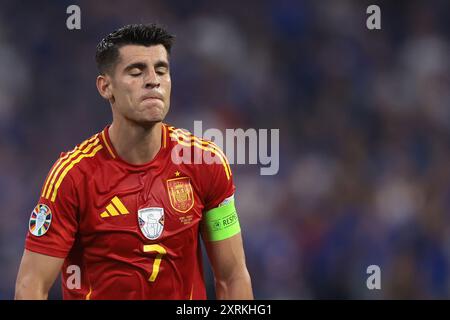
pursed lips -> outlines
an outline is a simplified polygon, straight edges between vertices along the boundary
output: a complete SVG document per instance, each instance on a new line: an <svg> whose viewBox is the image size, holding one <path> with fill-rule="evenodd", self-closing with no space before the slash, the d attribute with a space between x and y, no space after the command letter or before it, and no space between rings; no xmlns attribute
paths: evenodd
<svg viewBox="0 0 450 320"><path fill-rule="evenodd" d="M147 95L149 96L144 96L142 99L142 101L153 99L161 100L161 101L163 100L161 96L155 95Z"/></svg>

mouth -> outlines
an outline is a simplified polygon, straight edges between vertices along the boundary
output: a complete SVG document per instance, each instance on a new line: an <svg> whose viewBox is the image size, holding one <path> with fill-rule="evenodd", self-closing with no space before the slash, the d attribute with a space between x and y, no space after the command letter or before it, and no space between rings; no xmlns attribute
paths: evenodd
<svg viewBox="0 0 450 320"><path fill-rule="evenodd" d="M144 96L142 99L142 101L155 100L161 100L161 101L163 100L162 97L156 95L153 95L149 96Z"/></svg>

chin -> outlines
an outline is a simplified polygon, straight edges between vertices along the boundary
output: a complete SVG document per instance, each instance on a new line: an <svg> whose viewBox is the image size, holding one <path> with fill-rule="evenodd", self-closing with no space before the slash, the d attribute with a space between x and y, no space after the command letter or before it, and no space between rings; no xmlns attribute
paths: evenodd
<svg viewBox="0 0 450 320"><path fill-rule="evenodd" d="M153 105L153 106L142 111L134 115L133 120L138 124L145 127L152 126L156 123L161 122L164 120L166 115L168 111L168 107L167 109L163 106L157 105Z"/></svg>
<svg viewBox="0 0 450 320"><path fill-rule="evenodd" d="M161 118L153 118L151 119L142 119L135 121L137 124L143 127L151 127L157 123L160 122L162 122L163 119Z"/></svg>
<svg viewBox="0 0 450 320"><path fill-rule="evenodd" d="M161 115L151 115L153 116L144 117L138 118L140 119L135 119L134 122L140 126L148 128L153 126L154 125L159 122L162 122L164 119L165 118Z"/></svg>

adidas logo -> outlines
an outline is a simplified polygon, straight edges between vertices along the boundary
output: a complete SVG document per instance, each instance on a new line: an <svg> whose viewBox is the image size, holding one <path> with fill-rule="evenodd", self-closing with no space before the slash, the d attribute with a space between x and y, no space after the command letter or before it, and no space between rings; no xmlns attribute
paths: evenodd
<svg viewBox="0 0 450 320"><path fill-rule="evenodd" d="M107 205L106 210L99 215L103 218L106 218L111 216L115 216L129 214L129 212L127 209L117 196L115 196L111 201L111 203Z"/></svg>

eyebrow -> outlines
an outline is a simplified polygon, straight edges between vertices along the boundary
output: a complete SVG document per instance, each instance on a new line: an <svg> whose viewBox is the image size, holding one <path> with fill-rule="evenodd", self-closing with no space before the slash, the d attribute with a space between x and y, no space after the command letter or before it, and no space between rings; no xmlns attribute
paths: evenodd
<svg viewBox="0 0 450 320"><path fill-rule="evenodd" d="M129 65L125 67L124 71L127 72L135 68L141 69L142 70L147 68L147 64L142 62L134 62L136 63L129 64ZM169 64L165 61L161 60L158 60L154 65L155 68L164 67L168 69L169 68Z"/></svg>
<svg viewBox="0 0 450 320"><path fill-rule="evenodd" d="M140 62L135 62L137 63L134 63L127 65L124 69L125 72L127 72L135 68L142 69L144 69L148 66L144 63Z"/></svg>
<svg viewBox="0 0 450 320"><path fill-rule="evenodd" d="M169 66L168 62L162 60L158 60L155 64L155 66L154 64L155 68L163 67L168 69L169 67Z"/></svg>

